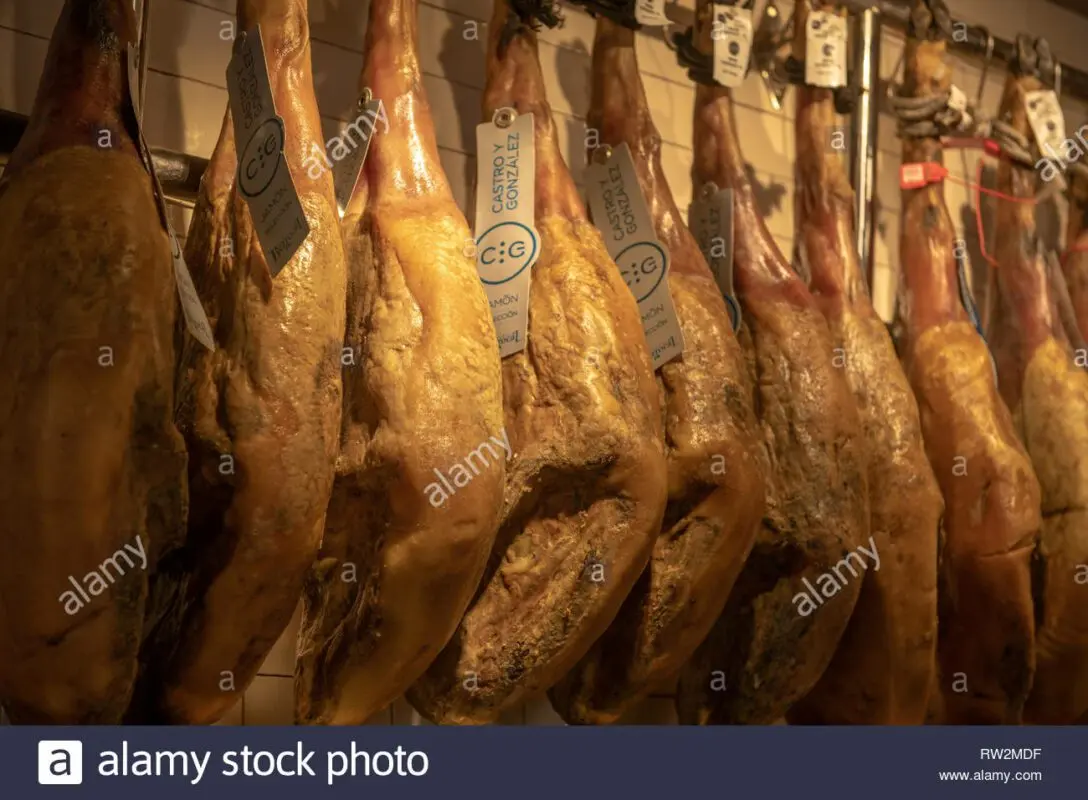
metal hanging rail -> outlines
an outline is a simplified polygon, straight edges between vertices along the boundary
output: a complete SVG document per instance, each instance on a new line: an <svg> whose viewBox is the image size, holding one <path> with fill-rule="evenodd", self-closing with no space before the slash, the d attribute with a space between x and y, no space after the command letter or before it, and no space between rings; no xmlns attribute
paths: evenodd
<svg viewBox="0 0 1088 800"><path fill-rule="evenodd" d="M949 44L953 52L978 56L985 58L992 42L992 60L1006 65L1016 58L1016 47L1014 43L998 37L990 37L985 28L953 20L951 25L956 34ZM875 9L881 13L885 25L902 32L906 31L912 5L912 0L836 0L852 12L860 13L868 9ZM1088 72L1061 62L1058 66L1062 93L1084 100L1088 100ZM694 13L691 9L679 6L675 1L666 6L666 14L681 31L694 23ZM645 33L655 38L664 39L670 30L666 28L643 28Z"/></svg>

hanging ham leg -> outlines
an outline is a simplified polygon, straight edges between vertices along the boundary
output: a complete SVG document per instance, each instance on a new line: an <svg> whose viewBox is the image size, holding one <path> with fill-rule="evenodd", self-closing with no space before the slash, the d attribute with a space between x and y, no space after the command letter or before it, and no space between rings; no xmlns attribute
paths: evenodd
<svg viewBox="0 0 1088 800"><path fill-rule="evenodd" d="M128 99L124 48L135 39L135 22L128 0L68 0L57 23L29 125L0 182L0 400L0 612L0 700L13 722L35 724L118 724L132 693L151 570L168 540L183 529L186 497L184 444L173 423L175 288L170 244L154 199L151 179L138 154L138 132Z"/></svg>
<svg viewBox="0 0 1088 800"><path fill-rule="evenodd" d="M753 387L723 299L706 262L674 202L661 165L661 139L653 123L637 68L634 32L600 16L593 51L593 96L587 123L608 145L629 144L643 194L647 198L658 236L672 257L668 281L685 341L684 355L660 368L658 380L664 402L669 471L669 503L649 568L626 600L616 620L577 667L550 693L554 707L570 722L612 722L649 690L677 671L704 638L721 610L750 550L764 510L764 475L756 454L759 432L752 405Z"/></svg>
<svg viewBox="0 0 1088 800"><path fill-rule="evenodd" d="M976 332L960 303L955 256L956 236L939 183L903 192L900 251L902 272L899 313L904 323L904 363L918 402L927 453L944 495L946 543L939 573L940 608L938 651L944 722L963 724L1018 723L1035 668L1030 564L1040 526L1038 482L995 385L986 344ZM952 72L946 61L946 42L932 12L948 17L941 0L917 0L913 12L913 29L906 46L904 93L914 98L947 92ZM939 139L904 139L903 163L942 162Z"/></svg>
<svg viewBox="0 0 1088 800"><path fill-rule="evenodd" d="M1035 588L1037 670L1025 714L1027 721L1044 724L1070 724L1088 710L1088 582L1083 575L1088 571L1088 372L1078 367L1063 325L1054 281L1062 278L1052 274L1040 251L1032 205L1000 201L997 210L996 260L999 264L997 275L1003 302L993 325L1011 332L1007 338L1018 346L1017 356L999 363L1001 384L1042 489L1042 529L1038 549L1037 579ZM1000 115L1028 138L1032 135L1026 112L1025 93L1043 88L1037 77L1012 71L1007 80ZM1009 196L1031 198L1037 192L1038 172L1003 160L998 166L997 189Z"/></svg>
<svg viewBox="0 0 1088 800"><path fill-rule="evenodd" d="M693 179L697 188L709 181L734 190L735 275L746 327L745 339L758 393L756 409L761 421L769 473L768 512L752 552L714 630L681 675L677 707L682 723L772 723L812 689L832 658L861 590L862 578L850 563L866 559L854 549L869 546L869 513L864 442L855 402L843 371L834 366L835 344L815 299L786 262L760 214L739 147L729 89L701 85L696 88ZM710 53L710 3L701 0L697 12L697 43L704 53Z"/></svg>
<svg viewBox="0 0 1088 800"><path fill-rule="evenodd" d="M811 289L830 326L836 345L842 349L844 371L856 398L868 448L871 535L880 557L880 569L867 569L858 604L834 659L815 689L791 711L790 721L833 724L921 724L925 719L928 695L933 681L937 631L936 575L944 500L926 458L917 405L886 328L872 305L855 249L853 199L842 156L832 145L835 132L841 129L830 89L802 86L797 89L797 173L795 206L801 243L811 275ZM809 11L832 7L821 0L800 0L795 9L794 57L805 61Z"/></svg>
<svg viewBox="0 0 1088 800"><path fill-rule="evenodd" d="M514 454L508 473L502 524L482 588L450 644L407 695L414 706L432 720L450 723L487 723L528 695L549 688L571 669L605 630L646 565L662 520L667 488L659 398L636 304L587 215L559 150L532 27L540 20L555 20L551 7L523 0L496 0L489 33L485 120L503 106L534 115L536 167L536 226L541 235L541 256L532 269L527 349L504 359L503 368L505 422Z"/></svg>
<svg viewBox="0 0 1088 800"><path fill-rule="evenodd" d="M1069 172L1069 216L1067 232L1067 252L1063 261L1062 267L1081 337L1088 339L1088 175L1083 169Z"/></svg>
<svg viewBox="0 0 1088 800"><path fill-rule="evenodd" d="M345 397L341 452L319 563L308 583L296 674L296 718L305 723L359 724L399 696L423 672L453 634L480 581L492 546L502 502L507 451L503 429L500 361L489 306L472 257L471 234L442 170L417 54L417 0L371 0L361 83L387 104L388 131L380 123L344 225L349 263L348 346L361 354L358 365L344 370ZM463 465L452 494L439 497L436 483L462 461ZM344 580L348 569L358 574L357 580Z"/></svg>
<svg viewBox="0 0 1088 800"><path fill-rule="evenodd" d="M189 446L192 506L186 543L169 557L157 579L156 600L165 607L146 656L144 708L134 708L132 716L184 723L212 723L233 706L290 620L319 544L337 450L341 395L339 366L344 329L345 266L331 175L311 178L303 163L322 134L312 84L306 0L242 0L237 4L240 30L261 24L273 96L286 128L285 157L310 225L309 237L273 281L249 211L234 182L237 160L229 113L204 180L184 253L215 332L218 348L213 354L190 341L181 358L178 419Z"/></svg>

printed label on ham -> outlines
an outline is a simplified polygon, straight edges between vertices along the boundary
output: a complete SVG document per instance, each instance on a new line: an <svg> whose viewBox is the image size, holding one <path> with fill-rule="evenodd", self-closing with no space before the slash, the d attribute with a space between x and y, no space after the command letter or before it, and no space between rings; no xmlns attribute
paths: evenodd
<svg viewBox="0 0 1088 800"><path fill-rule="evenodd" d="M733 191L729 189L719 189L709 182L700 194L690 203L688 216L691 230L711 270L727 304L734 332L739 331L742 321L742 312L735 295L733 271L734 267L733 236Z"/></svg>
<svg viewBox="0 0 1088 800"><path fill-rule="evenodd" d="M352 148L344 147L345 152L338 158L335 152L331 154L335 160L332 167L334 187L338 207L342 217L348 205L358 182L372 138L376 132L376 121L384 121L386 134L389 130L382 99L371 99L361 104L355 124L356 132L360 134L358 143L351 137ZM364 96L369 93L368 89Z"/></svg>
<svg viewBox="0 0 1088 800"><path fill-rule="evenodd" d="M1024 92L1023 101L1031 131L1041 152L1053 158L1057 158L1065 141L1065 129L1064 114L1055 92L1047 89Z"/></svg>
<svg viewBox="0 0 1088 800"><path fill-rule="evenodd" d="M665 12L665 0L636 0L635 11L635 18L638 23L644 26L661 26L668 25L670 21Z"/></svg>
<svg viewBox="0 0 1088 800"><path fill-rule="evenodd" d="M714 19L711 36L713 43L713 60L712 64L713 78L720 85L731 88L739 87L743 82L747 72L753 38L752 9L745 8L713 6Z"/></svg>
<svg viewBox="0 0 1088 800"><path fill-rule="evenodd" d="M235 144L238 155L238 186L251 211L255 228L273 278L288 264L309 234L309 225L284 155L286 131L282 117L278 116L269 78L261 29L242 32L235 44L235 52L227 71L228 92L234 121Z"/></svg>
<svg viewBox="0 0 1088 800"><path fill-rule="evenodd" d="M501 357L525 350L532 266L539 256L539 234L535 227L534 194L535 178L534 122L532 113L519 115L511 108L497 110L494 121L477 125L477 170L476 225L477 268L488 297Z"/></svg>
<svg viewBox="0 0 1088 800"><path fill-rule="evenodd" d="M625 282L638 303L644 331L655 369L683 354L684 344L668 282L670 255L668 250L656 237L653 224L637 178L628 145L625 141L602 158L608 149L600 148L586 170L587 196L591 217L601 232L610 255L616 263Z"/></svg>
<svg viewBox="0 0 1088 800"><path fill-rule="evenodd" d="M814 11L809 16L807 31L807 47L804 61L805 67L805 83L810 86L832 88L843 86L847 83L846 67L847 69L847 19L831 11Z"/></svg>

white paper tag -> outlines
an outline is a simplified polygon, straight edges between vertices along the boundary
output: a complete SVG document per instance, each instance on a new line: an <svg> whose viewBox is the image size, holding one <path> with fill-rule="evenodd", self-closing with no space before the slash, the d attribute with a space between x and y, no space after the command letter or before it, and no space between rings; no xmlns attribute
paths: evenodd
<svg viewBox="0 0 1088 800"><path fill-rule="evenodd" d="M488 297L501 357L522 351L526 346L531 268L539 256L539 235L535 228L535 164L534 121L532 113L513 116L513 109L503 109L497 116L498 122L486 122L477 126L476 241L477 270Z"/></svg>
<svg viewBox="0 0 1088 800"><path fill-rule="evenodd" d="M635 19L640 25L649 26L663 26L668 24L669 20L665 14L665 0L636 0L635 13Z"/></svg>
<svg viewBox="0 0 1088 800"><path fill-rule="evenodd" d="M276 276L291 259L307 237L310 229L284 155L285 129L283 119L277 115L268 75L260 26L239 35L235 51L227 70L227 81L238 159L238 187L250 210L254 226L272 277Z"/></svg>
<svg viewBox="0 0 1088 800"><path fill-rule="evenodd" d="M733 189L719 189L694 199L689 207L689 227L703 253L727 304L734 332L739 329L741 320L740 307L736 299L733 278Z"/></svg>
<svg viewBox="0 0 1088 800"><path fill-rule="evenodd" d="M957 85L953 84L950 87L950 96L948 102L948 107L962 114L967 112L968 104L968 100L966 95Z"/></svg>
<svg viewBox="0 0 1088 800"><path fill-rule="evenodd" d="M171 244L175 278L187 328L194 338L210 351L216 351L214 335L182 253L182 249L172 229L168 229L168 234Z"/></svg>
<svg viewBox="0 0 1088 800"><path fill-rule="evenodd" d="M713 5L714 19L711 32L713 50L713 80L723 86L734 88L742 84L747 71L753 37L752 11L748 9Z"/></svg>
<svg viewBox="0 0 1088 800"><path fill-rule="evenodd" d="M607 248L637 302L645 333L655 369L682 354L684 345L667 279L669 256L667 249L656 237L654 226L640 188L629 148L625 142L614 148L604 164L592 159L587 166L586 177L587 197L593 221L601 232Z"/></svg>
<svg viewBox="0 0 1088 800"><path fill-rule="evenodd" d="M170 243L175 277L187 329L201 344L211 351L215 350L214 336L184 259L180 245L170 223L165 204L165 196L155 170L153 160L142 131L138 95L137 48L131 44L127 48L126 58L127 74L129 86L129 98L136 116L138 132L138 148L152 181L153 192L159 213Z"/></svg>
<svg viewBox="0 0 1088 800"><path fill-rule="evenodd" d="M372 99L364 105L353 122L348 125L338 141L342 143L347 152L339 159L332 153L334 189L340 215L342 217L358 182L369 147L376 130L376 122L383 122L385 126L384 130L388 130L388 122L381 99Z"/></svg>
<svg viewBox="0 0 1088 800"><path fill-rule="evenodd" d="M1053 90L1038 90L1025 93L1026 112L1040 151L1051 158L1060 159L1060 151L1065 138L1065 128L1064 115L1056 94Z"/></svg>
<svg viewBox="0 0 1088 800"><path fill-rule="evenodd" d="M845 18L829 11L814 11L810 14L806 35L807 44L805 70L805 81L807 85L820 87L833 88L844 86L847 82L847 24Z"/></svg>

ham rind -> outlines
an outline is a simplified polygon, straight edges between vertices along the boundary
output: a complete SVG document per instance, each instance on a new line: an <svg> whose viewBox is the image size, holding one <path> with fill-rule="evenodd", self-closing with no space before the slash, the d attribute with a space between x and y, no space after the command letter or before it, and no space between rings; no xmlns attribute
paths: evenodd
<svg viewBox="0 0 1088 800"><path fill-rule="evenodd" d="M1088 176L1080 171L1068 173L1069 189L1067 194L1069 205L1067 235L1067 252L1062 262L1062 268L1072 303L1079 334L1084 339L1088 339ZM1082 365L1088 362L1088 355L1082 361Z"/></svg>
<svg viewBox="0 0 1088 800"><path fill-rule="evenodd" d="M500 530L481 588L449 645L407 694L412 705L433 722L485 724L531 695L548 689L576 664L610 624L648 562L662 522L667 493L666 463L658 392L636 302L590 221L559 150L555 125L546 98L533 24L554 14L548 5L497 0L490 24L483 115L487 121L503 106L534 115L536 227L541 235L541 256L532 268L527 348L503 360L503 397L506 429L512 446Z"/></svg>
<svg viewBox="0 0 1088 800"><path fill-rule="evenodd" d="M759 431L753 408L753 386L720 291L673 198L661 165L661 139L654 125L638 70L633 30L599 17L593 51L593 95L586 125L599 132L602 144L629 145L659 239L667 246L671 260L668 282L685 343L683 357L663 365L657 375L663 403L669 472L669 502L649 567L626 600L616 620L571 673L549 693L554 707L570 723L613 723L639 699L678 670L705 637L722 609L753 543L764 510L765 478L757 456Z"/></svg>
<svg viewBox="0 0 1088 800"><path fill-rule="evenodd" d="M0 493L5 509L0 526L0 703L15 724L117 724L133 692L151 572L165 547L185 527L185 447L173 422L175 291L171 247L153 195L152 180L139 155L139 133L129 100L125 54L136 38L135 20L128 0L68 0L57 22L29 125L0 181L0 374Z"/></svg>
<svg viewBox="0 0 1088 800"><path fill-rule="evenodd" d="M1035 566L1036 672L1024 717L1028 722L1043 724L1070 724L1088 710L1088 455L1088 372L1075 365L1076 356L1065 331L1055 279L1042 255L1034 217L1034 205L1001 201L997 208L995 254L1001 298L991 324L1012 352L998 362L1000 386L1036 472L1042 492L1042 526ZM1035 76L1011 73L1006 83L1000 114L1023 134L1031 138L1024 93L1044 88ZM1035 170L1005 160L998 165L997 190L1014 197L1034 197L1040 177Z"/></svg>
<svg viewBox="0 0 1088 800"><path fill-rule="evenodd" d="M734 272L745 324L741 334L757 390L756 407L765 446L758 451L769 474L767 512L757 539L721 617L681 674L677 703L680 720L685 723L773 723L812 689L827 667L850 618L863 582L854 565L863 558L855 549L869 546L869 516L866 455L856 404L843 370L834 367L835 342L815 298L783 257L759 211L738 142L730 91L722 86L696 87L693 178L697 188L709 181L734 191ZM701 0L697 13L697 44L704 53L710 53L710 4ZM821 593L814 601L808 586L818 586Z"/></svg>
<svg viewBox="0 0 1088 800"><path fill-rule="evenodd" d="M810 287L841 351L844 372L856 399L869 454L870 534L880 557L879 570L869 565L854 614L830 666L812 692L790 712L790 722L833 724L920 724L925 721L928 694L934 681L937 628L937 569L944 501L925 453L917 405L884 323L875 312L855 249L853 195L840 151L832 147L835 131L842 131L830 89L801 86L797 90L797 169L795 211L801 244L811 276ZM795 11L794 57L805 61L809 11L833 8L820 0L800 0Z"/></svg>
<svg viewBox="0 0 1088 800"><path fill-rule="evenodd" d="M939 570L939 691L932 703L936 720L956 724L1016 723L1020 720L1035 669L1031 561L1041 524L1039 486L1028 457L1018 439L1008 410L997 390L988 349L961 306L955 256L956 232L944 201L943 186L938 183L903 192L900 250L901 278L899 315L903 325L903 362L919 406L927 454L944 496L946 541ZM909 37L906 46L904 92L909 97L924 97L948 91L952 70L946 62L946 42L928 25L923 38ZM943 162L940 140L926 138L903 140L903 163ZM930 18L924 3L919 0L915 16Z"/></svg>
<svg viewBox="0 0 1088 800"><path fill-rule="evenodd" d="M345 264L331 174L311 177L305 163L322 132L313 90L306 0L239 0L238 20L241 31L261 26L273 97L286 129L285 158L310 227L308 238L273 280L247 206L235 183L237 156L229 112L203 181L184 253L216 336L217 350L211 353L190 339L180 358L177 419L190 451L191 512L185 545L170 553L156 577L156 613L160 616L145 650L140 696L130 715L131 720L197 724L215 722L235 704L290 621L320 542L337 454L341 397L340 362L344 332Z"/></svg>
<svg viewBox="0 0 1088 800"><path fill-rule="evenodd" d="M307 583L295 684L296 720L309 724L360 724L401 695L432 661L451 637L479 584L493 544L502 505L506 459L499 352L487 297L477 275L471 234L441 166L417 53L417 0L371 0L361 84L384 102L388 128L379 120L356 192L344 220L349 276L346 346L359 355L344 371L345 394L340 456L319 561ZM434 487L460 464L452 494L441 498Z"/></svg>

